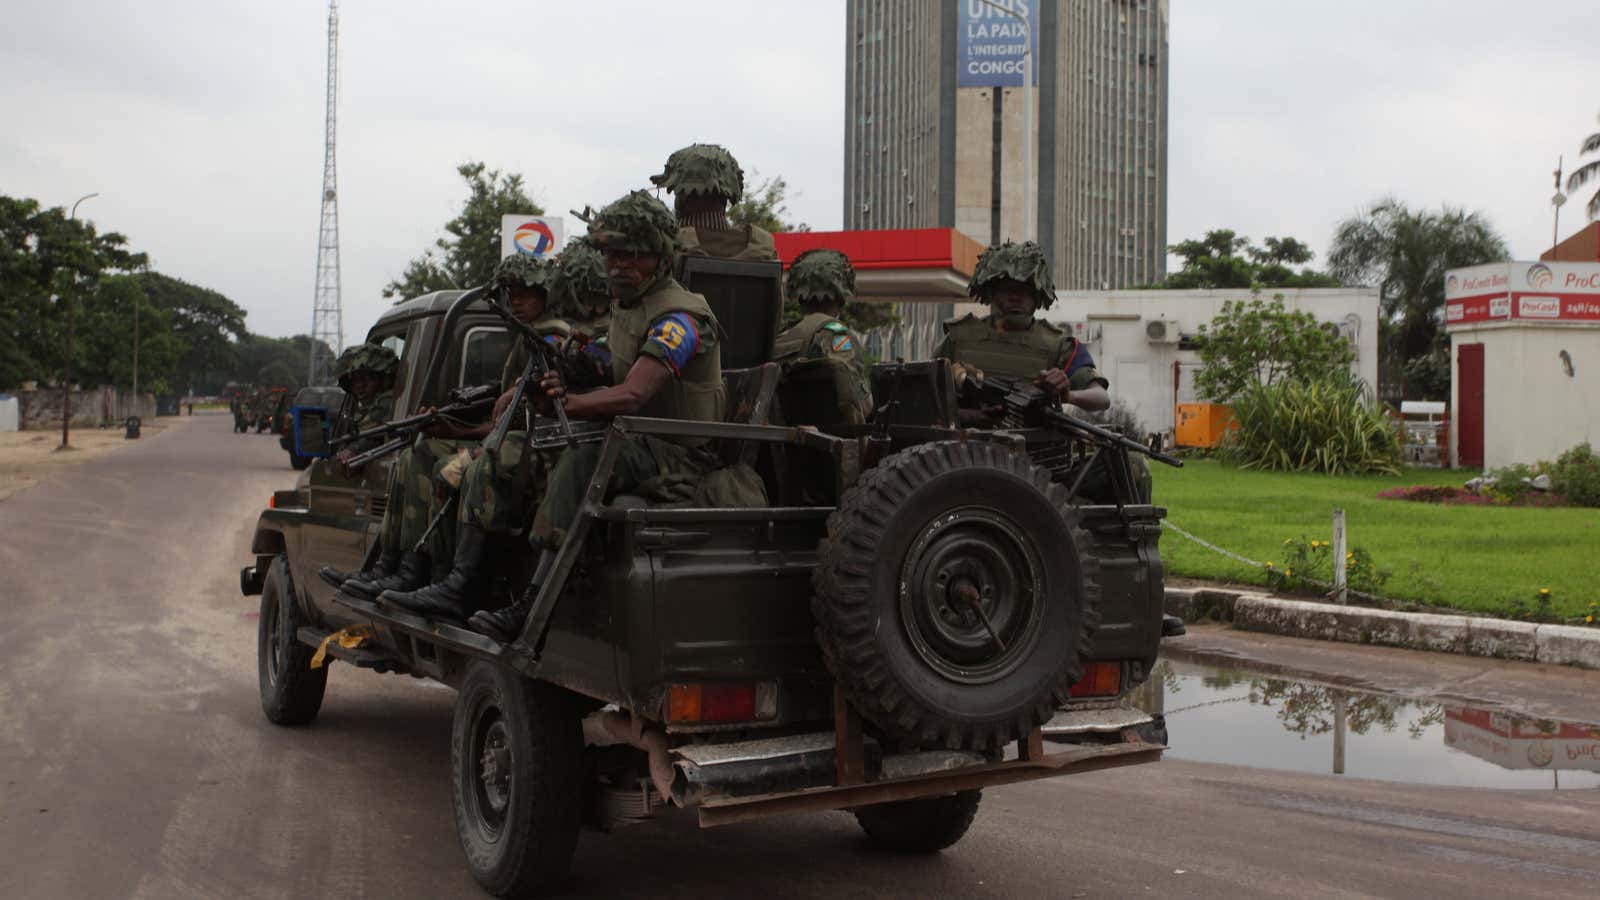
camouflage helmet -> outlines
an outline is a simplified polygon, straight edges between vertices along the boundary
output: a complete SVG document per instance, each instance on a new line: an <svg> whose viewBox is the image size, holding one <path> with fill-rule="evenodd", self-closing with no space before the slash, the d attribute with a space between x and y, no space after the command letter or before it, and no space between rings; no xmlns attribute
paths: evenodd
<svg viewBox="0 0 1600 900"><path fill-rule="evenodd" d="M660 201L643 191L635 190L606 206L596 214L590 224L590 237L596 247L602 250L614 249L657 254L665 259L673 256L679 249L677 220L671 211Z"/></svg>
<svg viewBox="0 0 1600 900"><path fill-rule="evenodd" d="M348 389L348 383L351 376L358 372L364 371L375 375L386 381L392 380L398 368L399 360L395 353L382 345L368 342L347 348L337 359L335 373L340 386Z"/></svg>
<svg viewBox="0 0 1600 900"><path fill-rule="evenodd" d="M854 296L855 272L847 256L840 251L824 248L804 251L791 262L785 284L785 295L805 306L848 302Z"/></svg>
<svg viewBox="0 0 1600 900"><path fill-rule="evenodd" d="M678 196L708 195L723 198L730 202L737 201L743 194L744 183L742 170L732 155L723 147L713 144L693 144L670 154L662 173L651 177L652 183Z"/></svg>
<svg viewBox="0 0 1600 900"><path fill-rule="evenodd" d="M1017 243L1009 241L983 251L968 286L968 295L987 303L996 282L1008 279L1018 282L1032 289L1039 309L1048 309L1055 300L1055 290L1048 262L1038 244L1032 241Z"/></svg>
<svg viewBox="0 0 1600 900"><path fill-rule="evenodd" d="M492 280L492 286L499 288L523 288L539 290L549 295L555 274L555 266L553 262L517 253L503 259L496 267Z"/></svg>
<svg viewBox="0 0 1600 900"><path fill-rule="evenodd" d="M609 305L610 299L606 268L602 255L588 235L582 235L569 242L556 259L555 296L563 314L581 318L589 318L604 310Z"/></svg>

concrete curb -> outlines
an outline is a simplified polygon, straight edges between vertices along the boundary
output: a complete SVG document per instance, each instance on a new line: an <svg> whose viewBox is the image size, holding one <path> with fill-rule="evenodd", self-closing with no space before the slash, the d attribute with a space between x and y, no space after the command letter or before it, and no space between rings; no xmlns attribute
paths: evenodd
<svg viewBox="0 0 1600 900"><path fill-rule="evenodd" d="M1213 588L1168 588L1165 592L1166 611L1187 621L1220 620L1240 630L1296 637L1396 647L1600 669L1600 629L1428 613L1400 612L1372 608L1282 599L1264 593Z"/></svg>

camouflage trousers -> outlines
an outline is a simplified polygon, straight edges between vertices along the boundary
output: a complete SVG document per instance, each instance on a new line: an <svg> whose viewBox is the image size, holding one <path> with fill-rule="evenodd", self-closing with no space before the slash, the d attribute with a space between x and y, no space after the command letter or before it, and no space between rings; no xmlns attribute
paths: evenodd
<svg viewBox="0 0 1600 900"><path fill-rule="evenodd" d="M606 489L606 497L637 490L648 499L657 501L692 500L701 486L702 477L716 466L717 461L710 453L645 435L624 439ZM603 444L586 444L565 451L550 473L547 486L533 520L532 536L535 541L551 547L558 546L576 519L589 484L598 466Z"/></svg>
<svg viewBox="0 0 1600 900"><path fill-rule="evenodd" d="M496 451L481 453L467 468L462 478L458 516L460 522L470 524L492 534L518 534L526 529L544 481L544 463L538 456L527 451L525 431L509 431Z"/></svg>
<svg viewBox="0 0 1600 900"><path fill-rule="evenodd" d="M423 536L443 505L435 489L435 476L459 449L472 446L476 442L449 439L429 438L397 455L392 471L388 502L380 532L381 551L386 555L398 555L413 548ZM444 516L438 523L422 548L432 562L436 574L447 572L454 555L456 537L454 516Z"/></svg>

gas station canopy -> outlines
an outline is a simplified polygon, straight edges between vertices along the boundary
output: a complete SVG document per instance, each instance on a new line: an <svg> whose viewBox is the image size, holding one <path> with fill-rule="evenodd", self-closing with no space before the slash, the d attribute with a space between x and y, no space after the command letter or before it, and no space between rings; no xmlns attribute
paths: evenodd
<svg viewBox="0 0 1600 900"><path fill-rule="evenodd" d="M806 250L825 248L840 251L849 257L856 272L856 294L859 299L906 302L958 302L967 300L967 285L983 246L952 228L817 232L785 232L774 234L776 247L785 267Z"/></svg>

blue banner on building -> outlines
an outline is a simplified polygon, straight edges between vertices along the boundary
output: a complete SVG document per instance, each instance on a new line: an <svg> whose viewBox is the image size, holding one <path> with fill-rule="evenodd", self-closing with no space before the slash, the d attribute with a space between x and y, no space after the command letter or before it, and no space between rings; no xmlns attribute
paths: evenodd
<svg viewBox="0 0 1600 900"><path fill-rule="evenodd" d="M961 8L957 54L958 66L958 87L1022 86L1026 53L1031 35L1033 83L1038 84L1037 44L1040 0L994 0L995 5L979 0L960 0ZM1026 27L1018 16L1026 18Z"/></svg>

